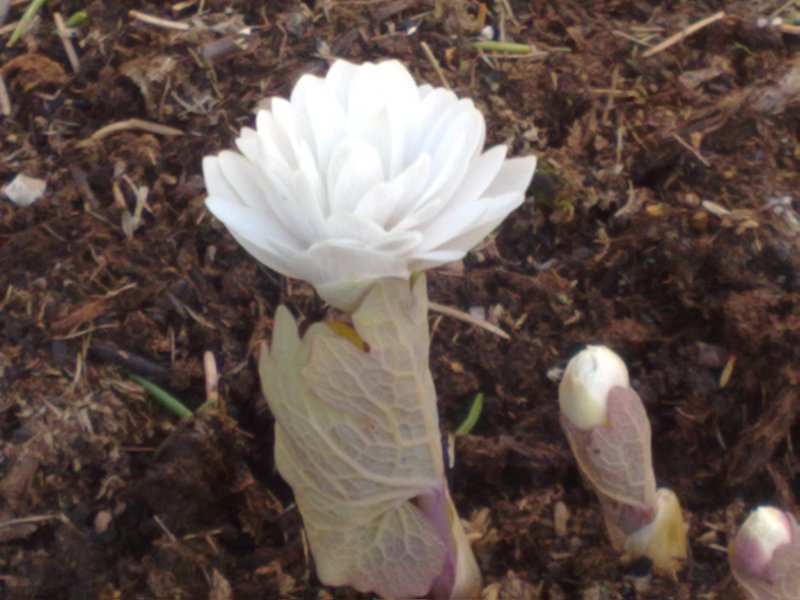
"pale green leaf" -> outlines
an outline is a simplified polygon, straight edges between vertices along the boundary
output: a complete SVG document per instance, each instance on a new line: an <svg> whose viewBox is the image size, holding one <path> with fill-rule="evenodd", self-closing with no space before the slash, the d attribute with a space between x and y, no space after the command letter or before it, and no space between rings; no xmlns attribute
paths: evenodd
<svg viewBox="0 0 800 600"><path fill-rule="evenodd" d="M313 324L301 341L296 324L286 307L278 308L270 351L261 351L260 372L263 389L276 420L276 462L278 470L293 489L305 525L320 579L330 585L348 585L389 598L423 597L451 554L449 535L420 506L419 497L440 497L443 520L446 490L434 387L428 366L427 300L424 277L420 277L410 290L407 280L393 279L381 281L372 289L352 317L355 330L366 345L366 351L325 324Z"/></svg>

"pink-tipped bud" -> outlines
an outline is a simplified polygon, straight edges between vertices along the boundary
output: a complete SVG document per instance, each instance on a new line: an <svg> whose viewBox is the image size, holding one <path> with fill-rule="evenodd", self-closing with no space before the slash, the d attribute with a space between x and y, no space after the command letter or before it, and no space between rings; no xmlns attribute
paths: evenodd
<svg viewBox="0 0 800 600"><path fill-rule="evenodd" d="M628 371L622 359L606 346L589 346L570 360L565 371L559 387L559 403L561 412L577 429L586 430L605 424L608 393L614 386L629 387Z"/></svg>
<svg viewBox="0 0 800 600"><path fill-rule="evenodd" d="M751 595L755 600L797 600L800 596L800 530L795 519L791 514L769 506L763 506L754 510L744 522L730 545L729 552L729 560L733 574L739 582Z"/></svg>

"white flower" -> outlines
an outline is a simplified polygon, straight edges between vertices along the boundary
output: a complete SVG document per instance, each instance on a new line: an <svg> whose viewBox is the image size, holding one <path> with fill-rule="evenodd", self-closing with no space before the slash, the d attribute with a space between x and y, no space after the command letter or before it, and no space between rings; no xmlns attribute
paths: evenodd
<svg viewBox="0 0 800 600"><path fill-rule="evenodd" d="M461 258L522 202L536 165L535 157L506 159L507 147L500 145L483 152L486 122L471 100L457 98L450 90L417 84L399 61L357 65L337 60L324 78L305 74L296 84L289 101L273 97L270 110L257 113L256 130L245 128L236 143L241 154L227 150L202 162L208 192L207 207L254 257L279 273L311 282L323 298L337 308L353 311L373 281L382 278L408 278L410 274Z"/></svg>
<svg viewBox="0 0 800 600"><path fill-rule="evenodd" d="M562 414L571 421L573 425L584 431L605 424L608 393L614 386L629 387L629 380L627 368L621 358L606 346L590 346L571 359L565 371L559 387L559 403Z"/></svg>

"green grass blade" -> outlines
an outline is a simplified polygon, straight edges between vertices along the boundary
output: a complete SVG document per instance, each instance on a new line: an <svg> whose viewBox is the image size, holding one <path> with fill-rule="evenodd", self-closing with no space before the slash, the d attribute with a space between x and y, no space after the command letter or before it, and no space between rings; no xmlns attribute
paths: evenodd
<svg viewBox="0 0 800 600"><path fill-rule="evenodd" d="M76 27L82 24L88 20L88 12L84 10L79 10L70 16L65 22L65 26L68 28Z"/></svg>
<svg viewBox="0 0 800 600"><path fill-rule="evenodd" d="M468 413L465 419L457 429L455 433L457 435L465 435L471 433L478 421L482 412L484 401L484 395L481 393L477 393L473 400Z"/></svg>
<svg viewBox="0 0 800 600"><path fill-rule="evenodd" d="M130 378L138 384L145 388L153 397L157 401L163 406L181 418L187 418L192 416L193 412L189 409L179 400L162 388L145 378L135 374L131 374Z"/></svg>
<svg viewBox="0 0 800 600"><path fill-rule="evenodd" d="M486 40L477 40L470 43L473 48L489 52L502 52L516 54L533 54L533 48L528 44L505 42Z"/></svg>
<svg viewBox="0 0 800 600"><path fill-rule="evenodd" d="M12 47L20 38L38 12L47 1L48 0L32 0L28 6L10 37L8 42L7 47Z"/></svg>

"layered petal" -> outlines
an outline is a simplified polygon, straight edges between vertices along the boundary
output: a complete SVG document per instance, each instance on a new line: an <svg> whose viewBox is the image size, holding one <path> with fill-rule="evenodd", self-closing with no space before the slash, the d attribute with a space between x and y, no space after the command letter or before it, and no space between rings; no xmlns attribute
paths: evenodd
<svg viewBox="0 0 800 600"><path fill-rule="evenodd" d="M255 129L245 128L236 142L240 154L228 151L204 160L204 173L209 194L208 206L250 253L265 264L287 276L304 278L314 285L323 298L338 308L352 312L372 281L386 277L407 278L413 271L430 268L462 257L523 202L536 165L534 157L506 160L506 146L496 146L484 153L485 120L470 99L459 99L452 91L416 84L407 69L398 61L357 65L337 60L325 76L303 75L287 100L273 97L270 109L258 112Z"/></svg>

